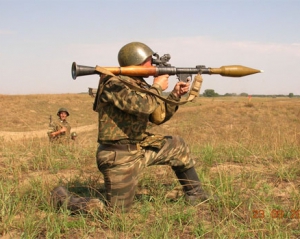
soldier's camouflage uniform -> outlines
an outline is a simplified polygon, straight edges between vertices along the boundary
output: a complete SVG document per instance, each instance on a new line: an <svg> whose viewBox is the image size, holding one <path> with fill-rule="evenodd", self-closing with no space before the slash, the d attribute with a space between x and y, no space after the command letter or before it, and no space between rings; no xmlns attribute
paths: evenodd
<svg viewBox="0 0 300 239"><path fill-rule="evenodd" d="M194 161L191 159L189 149L183 139L177 136L168 136L154 135L148 132L150 128L149 116L158 106L158 101L155 96L137 91L121 82L117 77L112 77L108 76L100 82L94 105L94 110L98 112L99 118L99 127L98 140L99 146L96 157L98 168L103 173L105 182L107 202L112 206L124 207L125 211L129 209L133 201L138 181L138 176L142 169L148 166L155 165L170 165L175 172L182 172L194 166ZM141 78L133 78L121 76L123 80L125 80L138 87L146 88L155 93L162 95L161 87L157 85L150 86ZM170 105L166 104L166 117L164 122L170 119L177 110L179 106ZM171 93L167 98L176 101L181 100Z"/></svg>
<svg viewBox="0 0 300 239"><path fill-rule="evenodd" d="M53 121L50 123L48 133L50 142L55 143L61 144L62 143L68 143L70 140L70 135L71 127L69 123L65 120L63 121L59 119L55 120L57 121ZM50 133L55 132L63 128L64 127L66 127L66 132L63 132L58 135L54 137L50 137Z"/></svg>

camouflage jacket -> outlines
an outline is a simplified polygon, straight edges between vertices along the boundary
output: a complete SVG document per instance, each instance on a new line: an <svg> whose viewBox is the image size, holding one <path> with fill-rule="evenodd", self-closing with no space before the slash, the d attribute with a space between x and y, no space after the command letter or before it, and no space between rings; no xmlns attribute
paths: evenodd
<svg viewBox="0 0 300 239"><path fill-rule="evenodd" d="M147 134L147 132L150 128L151 123L149 119L150 114L158 107L158 99L153 95L140 92L129 87L123 83L116 77L112 77L108 76L99 83L98 94L95 99L94 110L98 112L99 127L98 138L98 143L115 143L115 141L124 140L133 143L141 141ZM151 86L146 83L143 78L137 78L139 77L132 78L125 76L120 77L125 80L138 87L146 89L159 95L163 95L160 86L156 85ZM165 122L170 119L179 107L174 105L170 105L166 104L166 117L164 121ZM180 99L175 97L172 93L167 98L178 102Z"/></svg>
<svg viewBox="0 0 300 239"><path fill-rule="evenodd" d="M50 135L50 133L55 132L59 130L63 127L66 127L67 131L60 134L54 137L51 137L49 136L50 141L53 142L60 142L58 143L64 142L68 142L70 138L70 134L71 128L70 124L66 121L61 121L60 119L56 119L58 120L51 122L51 125L50 123L49 128L48 135Z"/></svg>

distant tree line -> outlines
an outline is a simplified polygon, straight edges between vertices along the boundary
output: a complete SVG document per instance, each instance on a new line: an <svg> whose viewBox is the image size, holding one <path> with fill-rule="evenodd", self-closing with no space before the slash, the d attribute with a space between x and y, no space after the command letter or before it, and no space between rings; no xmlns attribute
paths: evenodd
<svg viewBox="0 0 300 239"><path fill-rule="evenodd" d="M231 97L235 96L248 97L249 95L249 94L244 92L239 94L235 93L226 93L223 95L222 95L218 93L214 91L216 90L211 89L207 89L205 90L204 90L203 94L198 95L204 97ZM276 94L271 95L257 94L251 94L251 97L268 97L273 98L282 97L286 97L293 98L300 97L300 95L295 95L292 93L290 93L286 95L280 94L276 95ZM171 93L169 92L163 92L162 95L166 97L167 96Z"/></svg>
<svg viewBox="0 0 300 239"><path fill-rule="evenodd" d="M220 94L216 92L212 89L206 89L201 96L206 97L216 97L220 96L224 97L229 96L227 97L237 96L241 96L248 97L249 95L249 94L244 92L239 94L233 93L226 93L223 95ZM291 98L296 97L300 97L300 95L294 95L293 93L289 93L288 95L279 94L279 95L274 94L272 95L251 94L251 97L270 97L274 98L281 97L287 97Z"/></svg>

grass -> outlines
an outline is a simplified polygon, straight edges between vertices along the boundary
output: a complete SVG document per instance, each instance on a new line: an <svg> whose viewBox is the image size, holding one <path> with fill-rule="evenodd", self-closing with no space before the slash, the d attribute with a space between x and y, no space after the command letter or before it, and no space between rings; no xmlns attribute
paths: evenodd
<svg viewBox="0 0 300 239"><path fill-rule="evenodd" d="M88 194L95 196L104 191L103 178L97 168L95 161L97 130L88 128L80 132L77 142L67 147L50 147L46 137L49 115L55 115L58 108L65 107L70 111L69 121L73 130L80 130L83 126L97 124L97 114L92 111L93 98L84 94L36 95L10 96L0 95L0 142L0 238L189 238L299 238L300 203L299 199L300 171L300 119L299 110L300 100L291 98L252 98L250 106L247 97L198 98L195 102L182 106L174 117L164 125L154 128L154 132L169 135L181 135L189 145L196 162L196 170L205 189L218 197L217 201L198 205L194 207L185 204L179 185L171 169L165 166L155 166L146 169L141 176L133 208L129 213L123 214L119 212L102 214L97 212L87 215L71 215L67 210L55 211L49 204L49 192L59 184L64 185L81 195ZM43 132L38 136L16 138L15 132L38 132ZM12 138L1 137L10 133Z"/></svg>

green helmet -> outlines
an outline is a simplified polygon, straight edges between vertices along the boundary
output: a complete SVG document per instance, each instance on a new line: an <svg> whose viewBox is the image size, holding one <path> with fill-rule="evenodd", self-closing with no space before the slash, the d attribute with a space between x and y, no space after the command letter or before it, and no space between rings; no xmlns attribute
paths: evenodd
<svg viewBox="0 0 300 239"><path fill-rule="evenodd" d="M138 65L142 64L146 59L154 54L154 52L146 45L140 42L132 42L127 44L121 48L118 54L118 58L119 64L121 67L125 66Z"/></svg>
<svg viewBox="0 0 300 239"><path fill-rule="evenodd" d="M71 135L71 137L77 137L77 133L76 132L72 132Z"/></svg>
<svg viewBox="0 0 300 239"><path fill-rule="evenodd" d="M69 113L67 109L65 108L60 108L57 113L57 115L58 117L61 112L66 112L68 117L69 115Z"/></svg>

